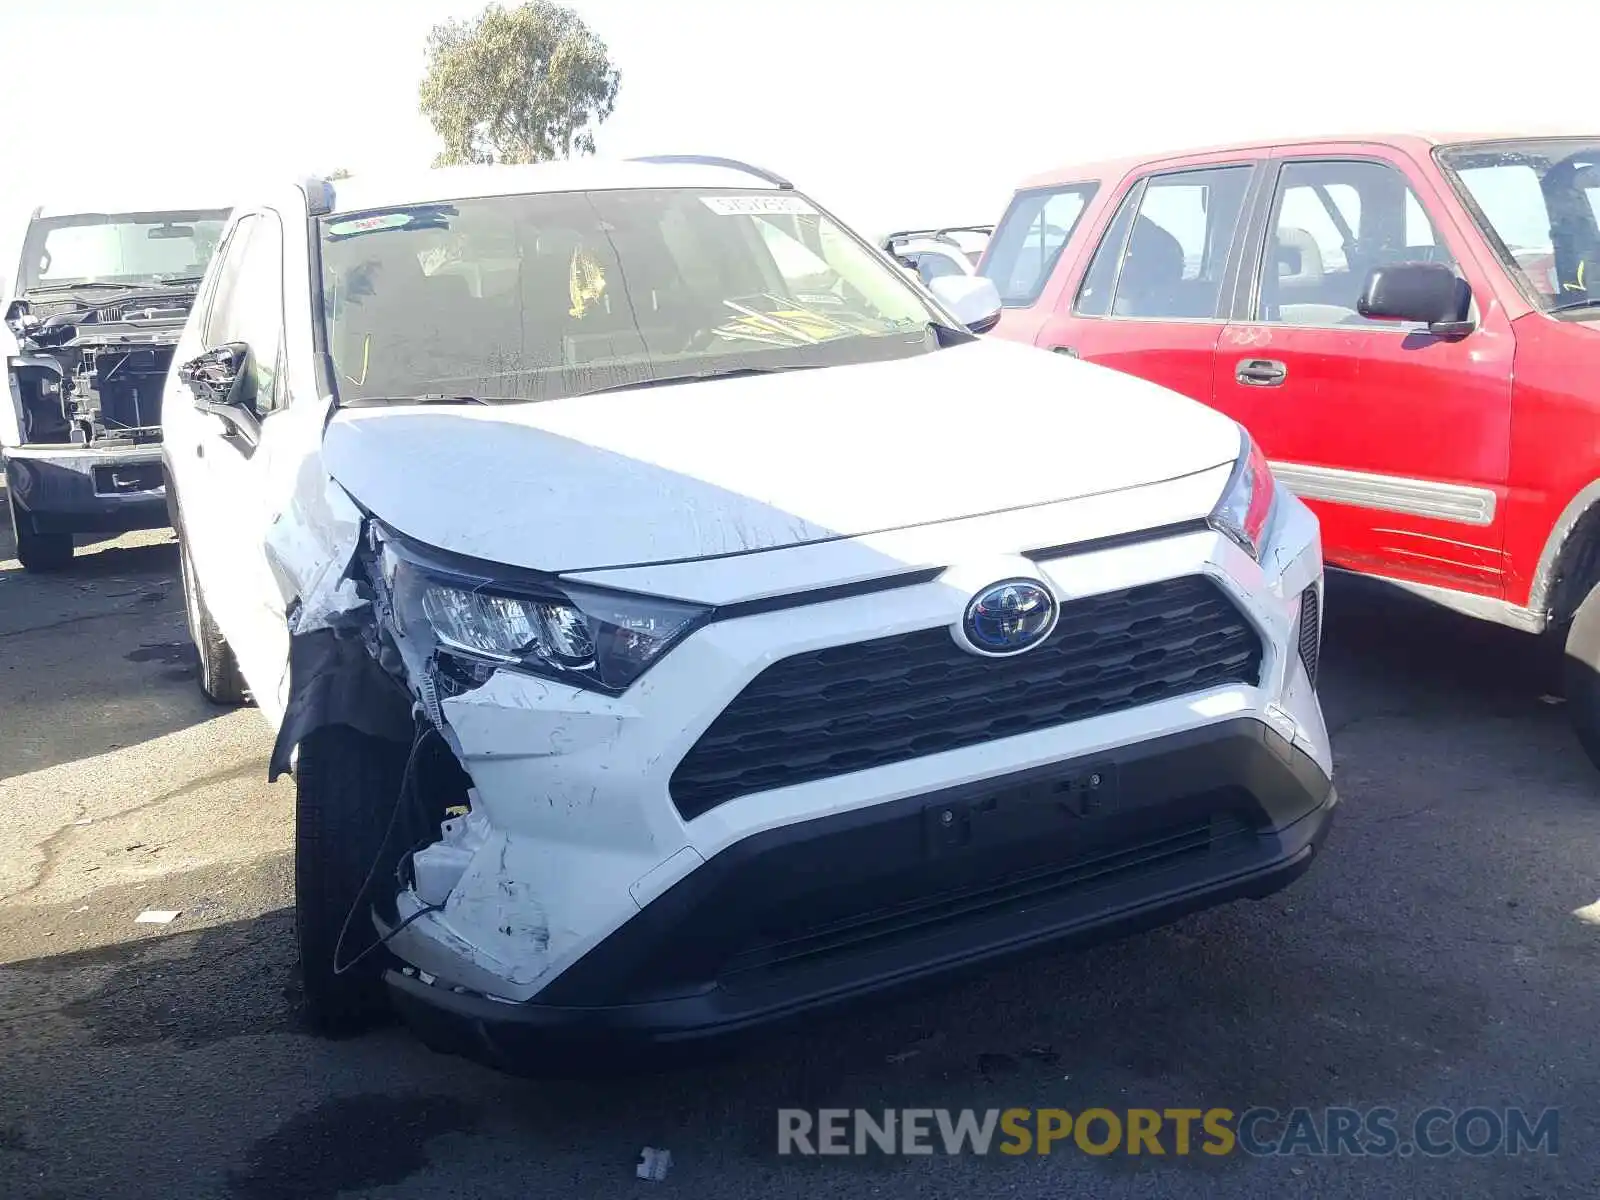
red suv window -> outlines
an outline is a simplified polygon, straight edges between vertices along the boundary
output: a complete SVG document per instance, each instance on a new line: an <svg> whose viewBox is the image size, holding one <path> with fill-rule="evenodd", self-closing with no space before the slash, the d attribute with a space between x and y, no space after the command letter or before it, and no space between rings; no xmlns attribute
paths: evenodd
<svg viewBox="0 0 1600 1200"><path fill-rule="evenodd" d="M1017 193L993 235L980 273L994 282L1005 306L1028 306L1037 299L1099 185L1093 181L1055 187L1034 189Z"/></svg>

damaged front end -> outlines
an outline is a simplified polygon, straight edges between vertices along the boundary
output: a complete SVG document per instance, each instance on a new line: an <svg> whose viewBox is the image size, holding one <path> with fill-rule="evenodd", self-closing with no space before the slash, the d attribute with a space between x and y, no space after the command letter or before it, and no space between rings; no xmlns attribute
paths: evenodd
<svg viewBox="0 0 1600 1200"><path fill-rule="evenodd" d="M384 741L399 786L371 802L372 833L391 827L351 921L351 929L369 927L414 978L509 1002L527 1001L593 934L637 912L636 883L681 847L681 838L629 820L565 777L567 762L605 755L626 717L621 694L663 654L697 626L705 606L612 593L499 570L492 582L472 573L479 565L414 543L354 508L337 483L303 493L270 538L269 558L311 565L310 543L334 547L311 577L302 569L291 621L289 694L270 768L273 778L289 770L296 751L331 725ZM340 964L375 937L351 932Z"/></svg>
<svg viewBox="0 0 1600 1200"><path fill-rule="evenodd" d="M162 394L177 343L195 297L193 289L163 289L135 292L106 301L75 297L15 300L5 317L19 349L8 365L12 398L23 445L111 448L159 444Z"/></svg>

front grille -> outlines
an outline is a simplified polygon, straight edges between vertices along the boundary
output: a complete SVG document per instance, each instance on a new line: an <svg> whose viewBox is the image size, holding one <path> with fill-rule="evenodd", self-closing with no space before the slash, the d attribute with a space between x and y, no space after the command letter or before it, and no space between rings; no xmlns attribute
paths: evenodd
<svg viewBox="0 0 1600 1200"><path fill-rule="evenodd" d="M1314 688L1317 682L1320 647L1321 620L1319 591L1315 584L1302 591L1298 636L1298 649L1311 683Z"/></svg>
<svg viewBox="0 0 1600 1200"><path fill-rule="evenodd" d="M1067 602L1053 634L1038 647L1014 658L984 659L960 650L945 627L928 629L800 654L777 662L756 677L713 722L674 771L670 786L675 805L686 820L743 794L841 775L1115 712L1225 684L1258 682L1263 649L1256 631L1213 581L1191 576Z"/></svg>

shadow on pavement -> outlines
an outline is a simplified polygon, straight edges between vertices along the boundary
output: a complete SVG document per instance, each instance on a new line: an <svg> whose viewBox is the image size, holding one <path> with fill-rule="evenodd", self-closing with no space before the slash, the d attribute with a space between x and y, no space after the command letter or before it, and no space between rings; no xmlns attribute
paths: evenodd
<svg viewBox="0 0 1600 1200"><path fill-rule="evenodd" d="M1559 648L1547 639L1455 613L1378 581L1331 571L1327 577L1326 620L1322 659L1325 676L1340 688L1352 683L1381 681L1429 703L1443 701L1479 712L1518 707L1560 691Z"/></svg>
<svg viewBox="0 0 1600 1200"><path fill-rule="evenodd" d="M100 755L206 721L227 712L206 702L196 684L197 665L185 622L176 543L169 531L137 535L141 544L127 544L126 539L103 539L84 546L66 570L41 574L28 573L15 563L0 569L0 735L0 780ZM14 555L9 520L0 512L0 563Z"/></svg>

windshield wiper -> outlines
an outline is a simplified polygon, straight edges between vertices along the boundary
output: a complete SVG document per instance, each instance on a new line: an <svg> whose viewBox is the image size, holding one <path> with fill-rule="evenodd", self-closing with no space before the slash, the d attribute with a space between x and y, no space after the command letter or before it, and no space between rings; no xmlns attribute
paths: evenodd
<svg viewBox="0 0 1600 1200"><path fill-rule="evenodd" d="M744 367L715 371L689 373L656 377L603 387L580 393L581 397L649 387L740 377L781 373L798 370L817 369L825 364L808 363L765 367Z"/></svg>
<svg viewBox="0 0 1600 1200"><path fill-rule="evenodd" d="M482 398L470 395L417 394L397 396L367 396L350 399L340 399L339 407L383 406L398 404L480 404L487 405L491 402Z"/></svg>
<svg viewBox="0 0 1600 1200"><path fill-rule="evenodd" d="M27 294L48 293L89 290L137 290L163 286L154 282L133 282L85 281L84 282L41 285L30 288Z"/></svg>
<svg viewBox="0 0 1600 1200"><path fill-rule="evenodd" d="M1600 298L1587 298L1580 300L1575 300L1556 305L1546 311L1553 314L1590 308L1600 307Z"/></svg>

